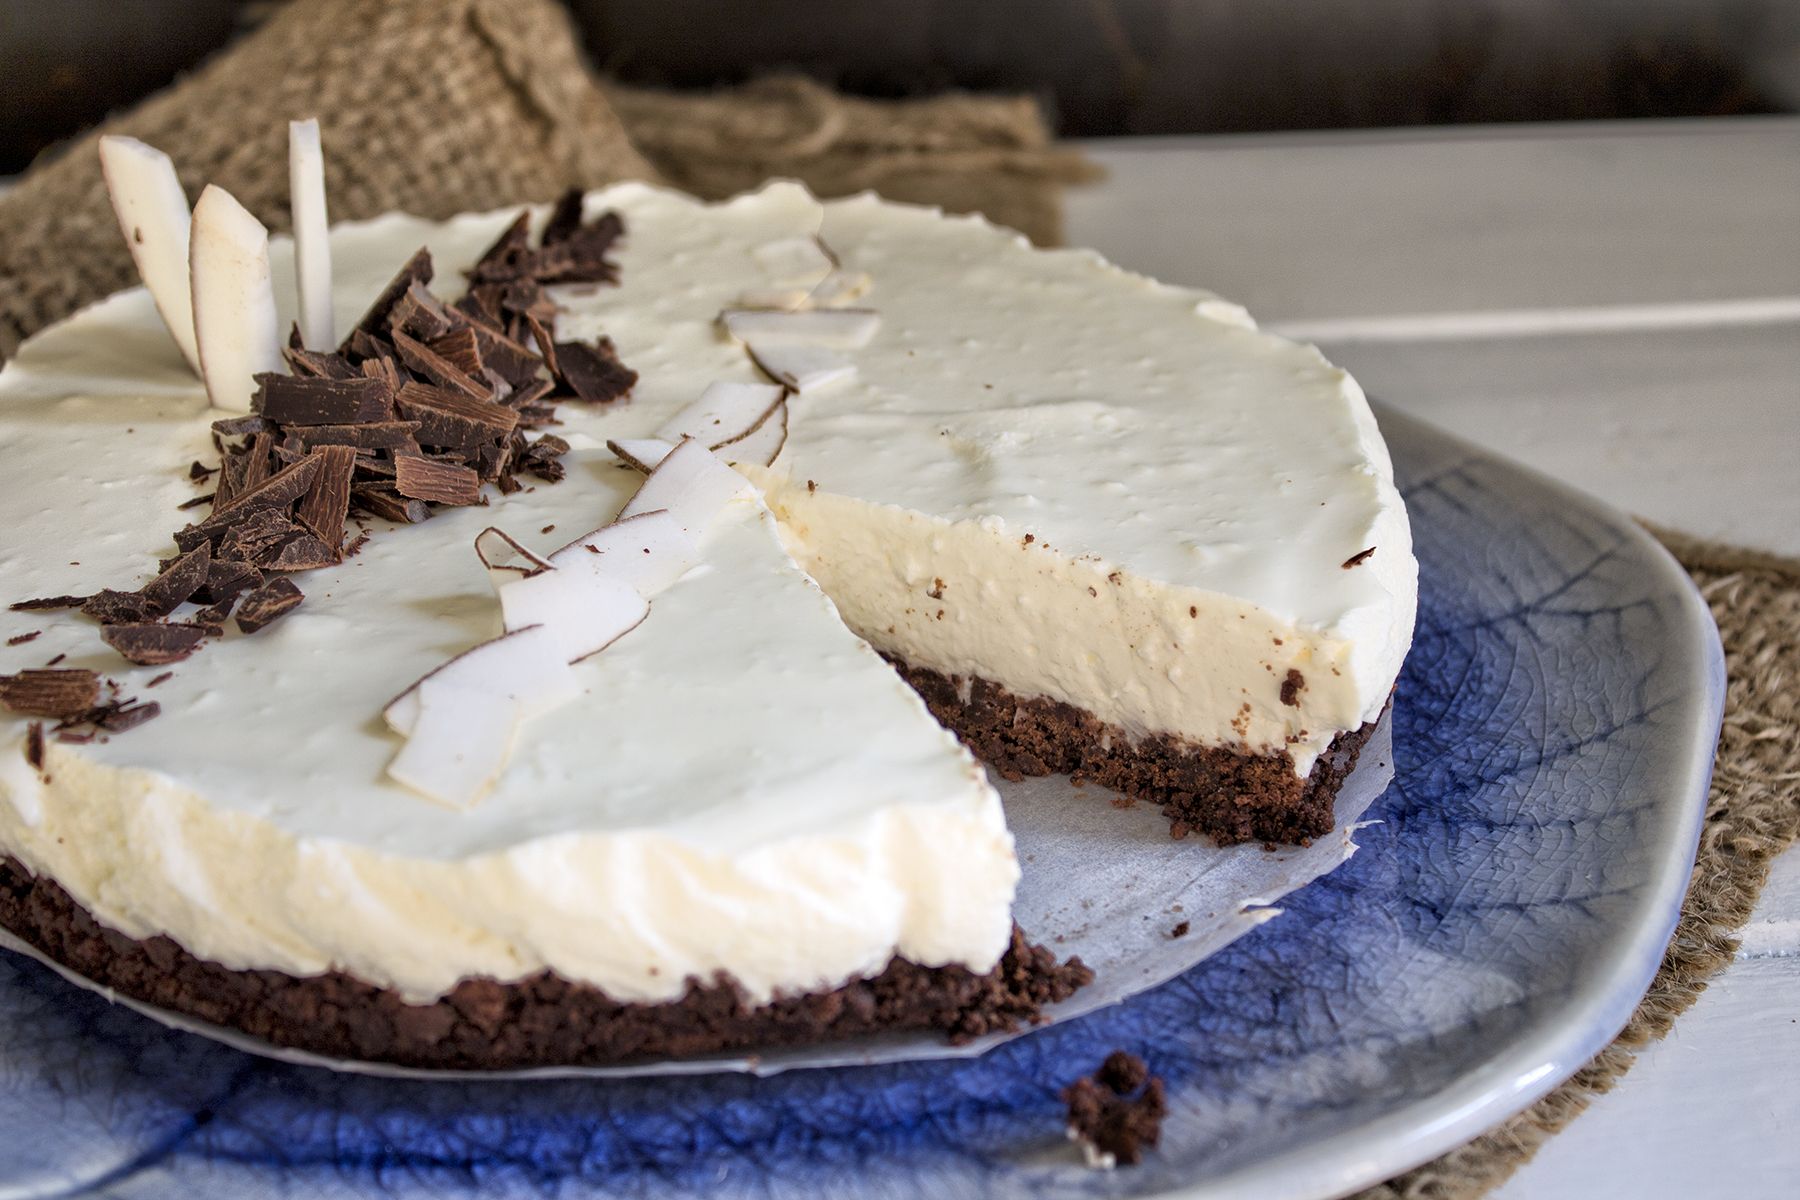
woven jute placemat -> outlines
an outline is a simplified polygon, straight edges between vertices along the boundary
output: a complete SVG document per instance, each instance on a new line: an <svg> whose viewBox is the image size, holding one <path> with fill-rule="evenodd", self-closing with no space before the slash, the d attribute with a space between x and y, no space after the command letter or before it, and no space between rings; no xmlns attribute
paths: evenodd
<svg viewBox="0 0 1800 1200"><path fill-rule="evenodd" d="M171 153L191 194L208 181L223 184L273 228L286 227L286 120L318 114L324 125L333 219L361 219L400 207L429 217L492 208L628 178L653 179L717 198L777 176L800 178L824 196L873 188L892 198L984 213L1047 244L1058 240L1060 188L1094 174L1081 156L1055 146L1039 109L1027 99L955 95L915 101L855 101L795 77L768 79L725 92L683 96L601 83L586 68L568 17L553 0L298 0L278 8L265 24L175 86L67 146L0 198L0 357L37 329L134 281L106 199L92 141L103 132L132 133ZM1522 1115L1444 1157L1362 1194L1364 1199L1469 1200L1495 1187L1629 1068L1636 1050L1664 1034L1731 957L1774 856L1800 835L1800 563L1658 531L1706 595L1723 636L1730 685L1705 832L1678 929L1650 991L1621 1036L1572 1079Z"/></svg>

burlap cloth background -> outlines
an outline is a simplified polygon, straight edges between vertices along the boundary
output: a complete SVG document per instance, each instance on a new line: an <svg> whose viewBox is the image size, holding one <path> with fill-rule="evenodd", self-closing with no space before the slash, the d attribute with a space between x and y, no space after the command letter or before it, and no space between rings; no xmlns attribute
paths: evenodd
<svg viewBox="0 0 1800 1200"><path fill-rule="evenodd" d="M985 213L1046 243L1057 240L1060 187L1092 175L1082 158L1053 146L1040 112L1028 99L955 96L908 102L853 101L796 78L767 80L729 93L680 96L604 84L586 71L567 18L551 0L296 0L236 46L171 89L102 127L139 136L172 153L191 193L210 180L227 187L274 228L286 226L285 120L315 114L323 117L332 218L352 220L400 207L431 217L549 198L569 186L650 177L716 198L776 175L798 177L826 196L870 187L896 198ZM1467 1146L1363 1194L1363 1198L1463 1200L1491 1190L1629 1068L1636 1050L1665 1033L1730 958L1775 854L1800 836L1800 563L1659 532L1706 594L1723 635L1730 685L1705 834L1679 927L1649 993L1621 1036L1575 1077L1531 1109ZM135 280L107 204L90 135L31 172L0 200L0 356L36 329Z"/></svg>

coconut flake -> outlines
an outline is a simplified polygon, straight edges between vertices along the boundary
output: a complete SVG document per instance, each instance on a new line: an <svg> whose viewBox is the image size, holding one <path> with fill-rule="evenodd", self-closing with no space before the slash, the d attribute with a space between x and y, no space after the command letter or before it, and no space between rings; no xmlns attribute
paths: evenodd
<svg viewBox="0 0 1800 1200"><path fill-rule="evenodd" d="M476 646L440 666L406 689L383 709L383 718L394 731L409 736L416 725L420 710L419 688L426 680L517 701L520 721L530 719L578 698L581 687L560 650L558 638L544 626L512 631Z"/></svg>
<svg viewBox="0 0 1800 1200"><path fill-rule="evenodd" d="M784 398L757 427L742 437L716 448L719 457L732 464L771 466L784 447L788 432L788 406Z"/></svg>
<svg viewBox="0 0 1800 1200"><path fill-rule="evenodd" d="M304 346L318 350L329 350L336 344L331 300L332 278L323 156L318 119L289 122L290 208L294 239L299 325Z"/></svg>
<svg viewBox="0 0 1800 1200"><path fill-rule="evenodd" d="M388 776L427 797L459 809L471 807L494 785L507 763L517 731L523 720L520 704L505 696L473 689L428 676L414 690L416 714L407 740L386 768Z"/></svg>
<svg viewBox="0 0 1800 1200"><path fill-rule="evenodd" d="M747 343L746 349L757 366L772 379L798 393L813 392L850 378L855 372L855 366L849 359L832 350L817 346Z"/></svg>
<svg viewBox="0 0 1800 1200"><path fill-rule="evenodd" d="M872 289L873 283L871 276L864 272L835 270L810 291L806 304L820 308L835 308L859 299Z"/></svg>
<svg viewBox="0 0 1800 1200"><path fill-rule="evenodd" d="M780 284L801 283L809 287L825 277L837 264L816 237L796 236L771 241L752 248L752 255L767 274L771 282Z"/></svg>
<svg viewBox="0 0 1800 1200"><path fill-rule="evenodd" d="M755 489L741 476L699 442L691 439L681 442L665 456L620 513L621 519L665 508L682 530L697 542L733 499L755 495Z"/></svg>
<svg viewBox="0 0 1800 1200"><path fill-rule="evenodd" d="M630 467L646 474L651 473L674 448L674 443L658 438L608 440L605 445L613 454Z"/></svg>
<svg viewBox="0 0 1800 1200"><path fill-rule="evenodd" d="M848 349L866 346L879 328L879 314L869 309L836 308L786 312L752 309L725 310L720 318L728 333L737 340L762 347L800 345Z"/></svg>
<svg viewBox="0 0 1800 1200"><path fill-rule="evenodd" d="M549 570L510 581L498 589L505 627L510 631L540 626L549 630L566 662L577 662L602 650L642 622L649 610L649 603L629 583L588 572Z"/></svg>
<svg viewBox="0 0 1800 1200"><path fill-rule="evenodd" d="M699 399L680 410L657 430L655 436L672 444L689 436L713 449L740 440L760 427L785 400L785 389L777 384L718 381L708 385Z"/></svg>
<svg viewBox="0 0 1800 1200"><path fill-rule="evenodd" d="M139 275L175 343L196 374L200 373L189 274L190 210L173 163L166 154L134 138L112 135L99 140L99 158L111 203Z"/></svg>
<svg viewBox="0 0 1800 1200"><path fill-rule="evenodd" d="M551 567L551 563L496 527L488 527L478 534L474 543L476 554L487 571L491 582L496 589L521 578L536 574Z"/></svg>
<svg viewBox="0 0 1800 1200"><path fill-rule="evenodd" d="M257 374L283 370L276 305L270 275L268 230L226 190L208 184L194 208L191 226L189 265L194 330L201 373L213 406L232 412L249 412Z"/></svg>
<svg viewBox="0 0 1800 1200"><path fill-rule="evenodd" d="M654 598L700 561L699 549L670 512L658 509L623 518L584 535L551 554L548 561L558 570L574 573L589 573L628 583L642 596Z"/></svg>

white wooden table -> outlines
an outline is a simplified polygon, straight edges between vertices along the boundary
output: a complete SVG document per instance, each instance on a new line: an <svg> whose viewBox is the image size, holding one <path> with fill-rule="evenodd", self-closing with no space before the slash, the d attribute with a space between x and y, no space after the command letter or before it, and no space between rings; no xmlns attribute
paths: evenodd
<svg viewBox="0 0 1800 1200"><path fill-rule="evenodd" d="M1800 117L1731 120L1545 125L1241 137L1111 140L1086 144L1111 177L1070 195L1069 240L1168 281L1206 286L1246 305L1266 327L1317 342L1373 395L1586 489L1648 519L1699 534L1800 555ZM1744 1200L1800 1195L1800 854L1780 860L1737 958L1665 1040L1643 1053L1633 1071L1496 1194L1503 1200L1732 1196Z"/></svg>

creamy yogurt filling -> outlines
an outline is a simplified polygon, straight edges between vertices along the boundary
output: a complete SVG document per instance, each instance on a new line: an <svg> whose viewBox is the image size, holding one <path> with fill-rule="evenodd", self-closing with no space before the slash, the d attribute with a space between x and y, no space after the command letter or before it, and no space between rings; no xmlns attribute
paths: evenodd
<svg viewBox="0 0 1800 1200"><path fill-rule="evenodd" d="M733 974L754 998L831 986L892 958L990 968L1005 948L1016 868L997 799L978 768L834 612L879 648L932 668L1066 700L1128 729L1293 754L1299 771L1331 736L1378 713L1411 635L1415 566L1386 454L1359 391L1313 351L1258 332L1223 301L1123 273L1082 252L1036 253L986 223L859 199L822 206L792 184L711 206L641 185L623 185L589 199L627 216L620 288L562 290L561 338L609 335L642 378L629 404L598 411L563 405L569 480L377 536L355 559L308 575L306 605L263 635L213 644L157 688L158 722L104 744L49 746L43 781L23 761L24 720L0 716L0 845L125 934L163 933L224 965L311 974L334 966L424 1000L471 974L513 979L547 968L633 1001L675 998L689 975ZM468 813L447 813L381 777L396 744L375 715L399 687L495 630L492 594L469 545L489 522L554 545L614 513L638 482L603 451L606 438L646 437L714 380L759 378L715 315L772 280L756 249L822 231L847 268L868 273L882 321L850 379L792 401L789 445L761 482L805 578L778 544L772 519L746 507L636 631L583 667L592 696L533 726L496 791ZM130 585L155 570L194 458L211 461L205 400L141 290L115 296L30 341L0 375L0 444L13 482L0 498L0 571L15 599ZM332 231L337 325L345 329L413 248L431 245L444 289L510 219L511 210L434 224L396 215ZM0 668L36 665L59 652L140 692L156 669L127 667L100 646L93 625L62 614L0 613L0 632L44 631ZM291 295L291 247L274 246L278 295ZM1293 706L1280 699L1290 667L1306 677Z"/></svg>

